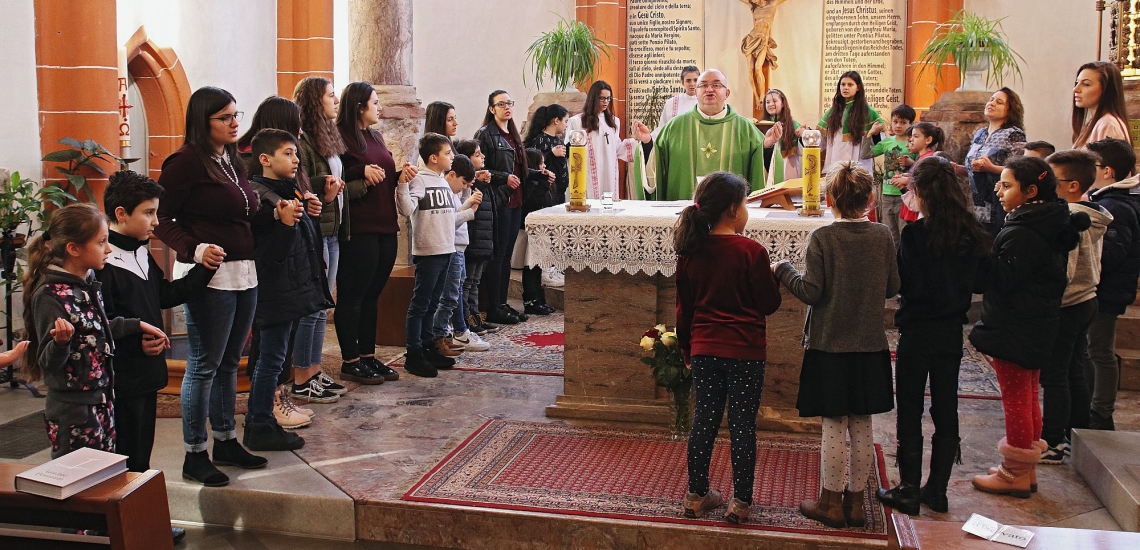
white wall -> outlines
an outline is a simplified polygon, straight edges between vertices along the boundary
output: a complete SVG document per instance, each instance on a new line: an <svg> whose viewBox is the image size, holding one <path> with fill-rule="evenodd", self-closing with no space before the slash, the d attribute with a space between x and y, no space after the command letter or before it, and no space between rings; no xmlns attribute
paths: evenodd
<svg viewBox="0 0 1140 550"><path fill-rule="evenodd" d="M1023 82L1015 80L1005 83L1020 95L1026 110L1026 130L1029 140L1047 140L1060 149L1071 146L1071 132L1072 86L1079 66L1096 58L1097 15L1092 2L1076 2L1072 0L1035 0L1030 3L1020 0L965 0L964 8L992 19L1008 17L1002 24L1012 46L1026 61L1021 65ZM1107 59L1107 31L1103 46L1103 57ZM1107 9L1105 15L1105 29L1107 30L1109 19ZM1032 15L1027 11L1032 3Z"/></svg>
<svg viewBox="0 0 1140 550"><path fill-rule="evenodd" d="M247 129L258 104L267 97L277 93L276 72L277 0L245 0L238 2L222 0L117 0L118 40L121 48L141 25L145 26L148 37L160 47L171 47L181 60L192 90L209 85L226 89L235 96L239 109L247 114L241 124L242 133Z"/></svg>
<svg viewBox="0 0 1140 550"><path fill-rule="evenodd" d="M0 88L0 103L5 109L4 119L0 129L0 166L38 181L42 178L38 114L38 103L35 52L34 4L30 1L6 0L1 3L5 23L0 38L0 70L4 83Z"/></svg>

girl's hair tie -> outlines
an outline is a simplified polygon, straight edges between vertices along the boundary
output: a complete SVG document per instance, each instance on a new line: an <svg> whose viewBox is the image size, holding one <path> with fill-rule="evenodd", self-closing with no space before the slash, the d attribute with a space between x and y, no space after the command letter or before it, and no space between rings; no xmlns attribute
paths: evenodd
<svg viewBox="0 0 1140 550"><path fill-rule="evenodd" d="M1038 176L1039 181L1045 179L1048 173L1048 171L1044 171Z"/></svg>
<svg viewBox="0 0 1140 550"><path fill-rule="evenodd" d="M696 210L700 210L700 206L699 203L694 202L694 204L693 205Z"/></svg>

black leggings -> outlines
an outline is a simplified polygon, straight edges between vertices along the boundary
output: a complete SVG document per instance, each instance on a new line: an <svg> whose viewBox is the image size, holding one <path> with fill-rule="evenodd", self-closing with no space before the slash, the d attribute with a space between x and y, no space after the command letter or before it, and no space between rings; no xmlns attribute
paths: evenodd
<svg viewBox="0 0 1140 550"><path fill-rule="evenodd" d="M398 249L398 238L396 234L369 234L353 234L351 239L340 243L340 260L337 278L337 296L335 308L335 327L343 360L353 360L362 355L371 355L375 354L377 315L377 302L393 269ZM406 312L391 312L402 317Z"/></svg>
<svg viewBox="0 0 1140 550"><path fill-rule="evenodd" d="M935 429L934 435L940 438L957 439L959 435L958 416L958 380L962 354L962 326L953 320L900 328L900 335L896 356L896 391L897 413L896 434L900 444L921 442L922 436L922 418L927 377L930 382L931 404L930 413Z"/></svg>
<svg viewBox="0 0 1140 550"><path fill-rule="evenodd" d="M157 390L139 395L115 398L116 453L127 456L127 469L133 472L144 472L150 468L150 461L155 437Z"/></svg>
<svg viewBox="0 0 1140 550"><path fill-rule="evenodd" d="M1056 446L1069 437L1072 428L1088 428L1091 397L1084 375L1084 364L1088 359L1088 329L1097 312L1098 304L1094 298L1084 302L1061 308L1058 325L1050 360L1040 372L1040 384L1043 390L1042 427L1042 438L1051 446Z"/></svg>
<svg viewBox="0 0 1140 550"><path fill-rule="evenodd" d="M485 275L483 279L486 289L489 307L493 308L506 303L507 299L511 273L511 260L515 243L522 225L523 214L521 207L500 209L495 215L503 214L506 224L505 235L498 235L495 244L494 255L487 266Z"/></svg>
<svg viewBox="0 0 1140 550"><path fill-rule="evenodd" d="M750 504L752 500L756 457L756 419L760 403L764 378L765 362L740 360L707 356L694 356L691 361L696 396L693 424L688 443L689 492L704 495L709 489L708 478L712 452L727 402L730 439L734 497Z"/></svg>

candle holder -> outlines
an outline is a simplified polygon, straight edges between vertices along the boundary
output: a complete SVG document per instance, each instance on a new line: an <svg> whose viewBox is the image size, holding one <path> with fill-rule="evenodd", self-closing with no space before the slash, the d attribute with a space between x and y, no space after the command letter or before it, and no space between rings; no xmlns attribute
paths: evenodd
<svg viewBox="0 0 1140 550"><path fill-rule="evenodd" d="M821 132L815 129L808 129L802 133L801 138L803 153L802 199L803 205L799 212L801 216L823 216L823 212L820 206L820 188L821 168L820 164L822 137Z"/></svg>
<svg viewBox="0 0 1140 550"><path fill-rule="evenodd" d="M592 208L586 201L586 172L585 167L587 134L581 130L573 130L569 136L570 145L569 150L569 201L566 207L567 211L587 212Z"/></svg>

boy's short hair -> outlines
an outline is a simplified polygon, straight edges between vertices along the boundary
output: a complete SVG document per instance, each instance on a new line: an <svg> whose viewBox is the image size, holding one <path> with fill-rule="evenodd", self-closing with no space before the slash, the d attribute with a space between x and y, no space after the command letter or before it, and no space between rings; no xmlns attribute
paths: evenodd
<svg viewBox="0 0 1140 550"><path fill-rule="evenodd" d="M164 194L164 188L153 179L131 170L119 170L110 175L108 184L105 190L103 199L105 212L110 220L115 221L115 212L118 207L122 207L129 216L142 201L159 198Z"/></svg>
<svg viewBox="0 0 1140 550"><path fill-rule="evenodd" d="M474 180L475 176L475 168L472 162L468 156L461 154L454 156L451 170L458 176L469 182Z"/></svg>
<svg viewBox="0 0 1140 550"><path fill-rule="evenodd" d="M425 163L429 162L429 158L433 155L440 154L444 145L450 146L450 140L446 137L440 134L432 132L427 132L421 139L419 143L419 153L421 158Z"/></svg>
<svg viewBox="0 0 1140 550"><path fill-rule="evenodd" d="M544 163L544 158L542 152L535 148L527 148L525 151L527 158L528 165L536 169L539 165Z"/></svg>
<svg viewBox="0 0 1140 550"><path fill-rule="evenodd" d="M901 104L892 109L890 114L892 118L897 117L912 123L915 121L917 115L915 110L907 104Z"/></svg>
<svg viewBox="0 0 1140 550"><path fill-rule="evenodd" d="M1091 152L1081 149L1071 149L1053 153L1046 158L1046 162L1053 168L1055 174L1060 176L1059 171L1063 171L1063 174L1079 183L1081 193L1086 193L1096 180L1096 166L1098 158Z"/></svg>
<svg viewBox="0 0 1140 550"><path fill-rule="evenodd" d="M286 144L298 145L296 137L287 131L273 128L266 128L257 132L251 142L251 154L253 162L259 164L259 160L260 155L265 154L273 156L279 148Z"/></svg>
<svg viewBox="0 0 1140 550"><path fill-rule="evenodd" d="M1100 157L1100 164L1113 168L1115 181L1120 181L1128 177L1134 169L1136 162L1136 154L1129 142L1114 138L1107 138L1087 144L1087 149Z"/></svg>
<svg viewBox="0 0 1140 550"><path fill-rule="evenodd" d="M1027 151L1035 151L1047 157L1057 152L1055 146L1048 142L1044 141L1033 141L1025 144L1024 149Z"/></svg>
<svg viewBox="0 0 1140 550"><path fill-rule="evenodd" d="M473 156L476 150L478 150L480 146L478 141L471 139L463 139L455 142L452 144L457 155L463 155L469 157Z"/></svg>

